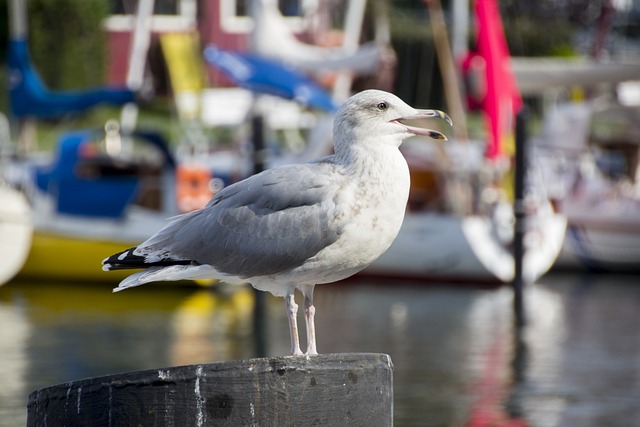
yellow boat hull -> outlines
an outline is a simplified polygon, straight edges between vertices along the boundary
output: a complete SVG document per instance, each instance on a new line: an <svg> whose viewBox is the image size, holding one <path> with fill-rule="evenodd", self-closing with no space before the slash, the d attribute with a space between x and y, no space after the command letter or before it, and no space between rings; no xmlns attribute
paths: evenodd
<svg viewBox="0 0 640 427"><path fill-rule="evenodd" d="M19 279L55 281L92 282L99 282L115 284L137 270L119 270L107 272L103 271L101 263L103 259L113 254L134 246L140 242L114 242L77 238L39 231L34 231L31 250L22 269L18 275ZM213 279L203 279L195 281L183 281L177 283L201 286L210 286L218 282Z"/></svg>
<svg viewBox="0 0 640 427"><path fill-rule="evenodd" d="M86 281L117 282L129 275L131 271L124 271L104 272L101 268L101 261L106 257L135 245L135 243L131 243L98 241L64 236L36 231L33 237L31 249L25 264L17 277L38 280L67 281Z"/></svg>

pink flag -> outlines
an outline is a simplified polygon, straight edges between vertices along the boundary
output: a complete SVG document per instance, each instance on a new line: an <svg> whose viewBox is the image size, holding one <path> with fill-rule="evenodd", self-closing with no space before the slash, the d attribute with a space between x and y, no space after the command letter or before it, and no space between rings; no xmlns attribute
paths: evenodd
<svg viewBox="0 0 640 427"><path fill-rule="evenodd" d="M505 142L513 133L515 117L522 105L522 101L511 66L510 57L496 0L475 0L475 12L478 30L477 39L477 55L484 59L486 80L486 94L481 104L486 116L485 120L488 134L487 158L496 159L503 155Z"/></svg>

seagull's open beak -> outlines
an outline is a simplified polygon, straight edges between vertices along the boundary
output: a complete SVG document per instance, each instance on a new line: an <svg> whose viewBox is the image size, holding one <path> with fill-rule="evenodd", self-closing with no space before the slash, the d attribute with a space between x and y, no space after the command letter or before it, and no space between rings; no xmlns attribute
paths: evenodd
<svg viewBox="0 0 640 427"><path fill-rule="evenodd" d="M453 126L453 123L450 117L445 113L439 110L416 110L416 114L409 116L399 118L391 121L400 124L405 127L407 131L417 135L421 135L440 140L447 140L445 135L437 131L425 128L410 126L402 122L409 120L418 120L432 118L437 118L445 120L449 125Z"/></svg>

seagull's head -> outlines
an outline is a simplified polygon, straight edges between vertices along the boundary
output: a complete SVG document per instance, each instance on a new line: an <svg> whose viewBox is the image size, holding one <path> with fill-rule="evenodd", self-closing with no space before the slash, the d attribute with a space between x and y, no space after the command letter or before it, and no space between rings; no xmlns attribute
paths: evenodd
<svg viewBox="0 0 640 427"><path fill-rule="evenodd" d="M404 139L413 135L421 135L441 140L448 139L441 133L431 129L407 125L403 122L432 118L437 118L445 120L451 125L453 124L448 115L438 110L412 108L395 95L379 90L365 90L351 97L341 106L336 115L334 129L334 142L338 151L341 143L353 143L357 141L366 141L372 138L380 142L392 144L398 147Z"/></svg>

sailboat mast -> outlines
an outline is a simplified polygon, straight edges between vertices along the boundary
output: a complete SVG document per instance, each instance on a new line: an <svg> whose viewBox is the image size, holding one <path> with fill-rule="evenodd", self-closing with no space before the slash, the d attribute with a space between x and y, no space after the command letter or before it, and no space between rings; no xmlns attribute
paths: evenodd
<svg viewBox="0 0 640 427"><path fill-rule="evenodd" d="M155 0L142 0L138 2L138 8L135 20L135 27L133 32L129 60L129 66L126 79L127 87L131 90L136 91L142 88L151 35L151 20L153 13ZM121 114L121 131L124 133L131 133L135 128L138 116L138 106L134 103L128 103L123 108Z"/></svg>
<svg viewBox="0 0 640 427"><path fill-rule="evenodd" d="M466 116L462 102L462 96L460 92L459 85L458 76L451 52L445 20L440 0L424 0L429 10L429 18L433 33L437 56L444 87L444 92L448 111L453 121L456 125L453 129L455 139L459 141L468 141L468 136L466 122Z"/></svg>
<svg viewBox="0 0 640 427"><path fill-rule="evenodd" d="M469 18L469 0L453 0L452 5L452 41L451 39L453 59L458 60L466 54L468 50L467 42L468 38Z"/></svg>
<svg viewBox="0 0 640 427"><path fill-rule="evenodd" d="M27 34L26 1L22 0L9 0L8 8L10 16L9 23L10 37L15 40L16 39L26 38Z"/></svg>

